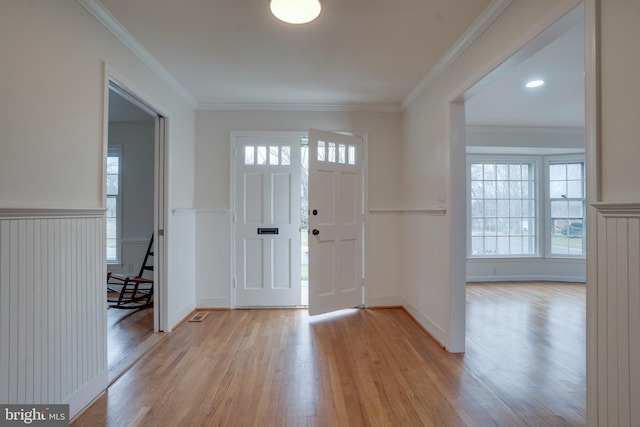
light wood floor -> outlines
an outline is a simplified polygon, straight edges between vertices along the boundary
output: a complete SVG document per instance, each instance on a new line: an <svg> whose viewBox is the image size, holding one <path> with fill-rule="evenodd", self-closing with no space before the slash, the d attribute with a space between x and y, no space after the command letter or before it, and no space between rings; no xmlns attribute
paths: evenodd
<svg viewBox="0 0 640 427"><path fill-rule="evenodd" d="M137 310L133 310L110 308L107 309L107 357L110 381L118 376L125 370L140 356L144 354L145 344L146 340L155 341L153 334L153 307L148 307Z"/></svg>
<svg viewBox="0 0 640 427"><path fill-rule="evenodd" d="M451 355L436 344L402 309L349 310L334 316L310 318L305 310L240 310L211 312L202 323L185 323L162 340L149 354L121 377L73 425L78 426L236 426L572 426L585 425L585 285L571 284L548 284L512 285L474 284L468 286L467 353Z"/></svg>

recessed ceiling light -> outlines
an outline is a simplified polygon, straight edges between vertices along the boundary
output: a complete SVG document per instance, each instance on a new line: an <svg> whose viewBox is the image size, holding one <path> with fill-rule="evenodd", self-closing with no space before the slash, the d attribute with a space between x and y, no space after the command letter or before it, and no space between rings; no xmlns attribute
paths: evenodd
<svg viewBox="0 0 640 427"><path fill-rule="evenodd" d="M527 82L525 86L528 88L534 88L539 87L545 84L546 83L542 80L533 80L528 82Z"/></svg>

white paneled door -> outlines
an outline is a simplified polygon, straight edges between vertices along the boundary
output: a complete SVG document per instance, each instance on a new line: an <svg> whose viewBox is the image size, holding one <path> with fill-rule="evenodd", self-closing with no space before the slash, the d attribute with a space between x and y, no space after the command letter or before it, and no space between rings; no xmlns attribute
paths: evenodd
<svg viewBox="0 0 640 427"><path fill-rule="evenodd" d="M236 307L270 307L297 306L301 303L300 218L300 143L298 137L276 136L235 136L235 219Z"/></svg>
<svg viewBox="0 0 640 427"><path fill-rule="evenodd" d="M363 168L364 156L362 138L358 137L316 130L310 130L309 135L309 273L309 314L314 315L345 308L357 307L363 304Z"/></svg>

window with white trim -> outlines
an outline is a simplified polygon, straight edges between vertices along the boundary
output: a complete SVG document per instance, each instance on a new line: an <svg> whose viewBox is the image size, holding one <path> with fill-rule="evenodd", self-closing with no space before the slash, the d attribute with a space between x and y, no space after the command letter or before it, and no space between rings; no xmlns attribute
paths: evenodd
<svg viewBox="0 0 640 427"><path fill-rule="evenodd" d="M122 167L120 146L110 146L108 150L106 170L106 245L107 264L116 264L120 262L120 241L121 183L121 173Z"/></svg>
<svg viewBox="0 0 640 427"><path fill-rule="evenodd" d="M584 256L586 252L584 235L585 211L585 165L584 160L561 160L553 158L547 162L548 178L549 212L549 255L554 256L561 256L565 257Z"/></svg>
<svg viewBox="0 0 640 427"><path fill-rule="evenodd" d="M532 256L537 254L536 233L536 162L527 160L484 160L476 159L469 162L470 248L470 255L477 257Z"/></svg>
<svg viewBox="0 0 640 427"><path fill-rule="evenodd" d="M530 257L583 258L585 254L585 167L584 156L563 155L555 156L529 155L518 157L508 157L500 155L469 155L467 163L468 183L468 224L468 256L474 258Z"/></svg>

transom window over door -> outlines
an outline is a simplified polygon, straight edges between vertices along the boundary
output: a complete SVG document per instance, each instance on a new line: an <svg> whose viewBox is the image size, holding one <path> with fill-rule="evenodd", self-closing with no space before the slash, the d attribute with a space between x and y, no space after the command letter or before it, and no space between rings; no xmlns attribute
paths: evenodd
<svg viewBox="0 0 640 427"><path fill-rule="evenodd" d="M532 256L537 254L536 235L536 195L535 163L531 161L508 160L500 161L472 160L469 166L470 224L470 255L482 257L521 256Z"/></svg>

